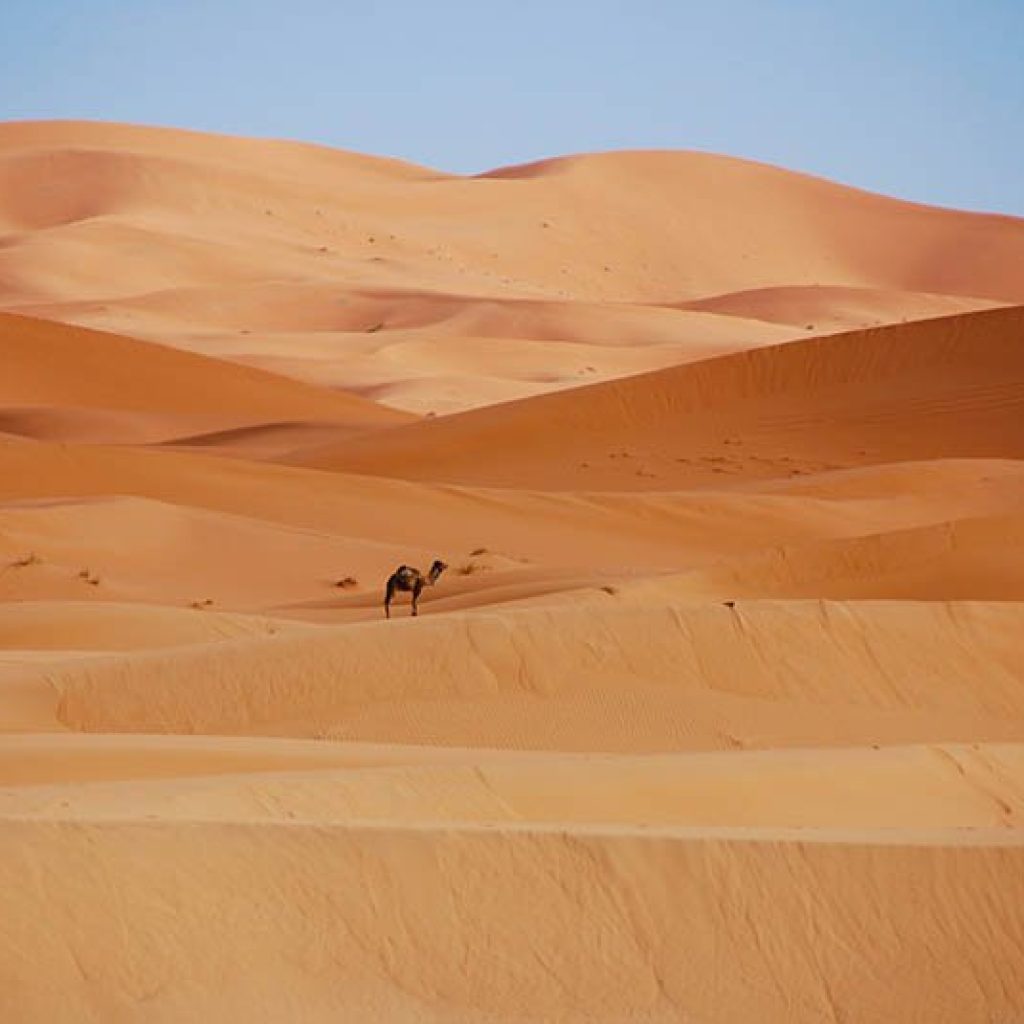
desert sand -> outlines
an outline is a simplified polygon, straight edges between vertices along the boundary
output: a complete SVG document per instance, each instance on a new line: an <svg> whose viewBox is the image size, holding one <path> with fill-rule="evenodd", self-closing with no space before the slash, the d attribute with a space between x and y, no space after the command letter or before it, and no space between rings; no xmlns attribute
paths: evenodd
<svg viewBox="0 0 1024 1024"><path fill-rule="evenodd" d="M470 177L308 145L102 123L0 124L0 1019L7 1021L542 1021L1013 1022L1024 1016L1024 220L919 206L748 161L681 151L570 156ZM411 618L406 594L384 621L383 583L399 563L426 567L437 557L450 565Z"/></svg>

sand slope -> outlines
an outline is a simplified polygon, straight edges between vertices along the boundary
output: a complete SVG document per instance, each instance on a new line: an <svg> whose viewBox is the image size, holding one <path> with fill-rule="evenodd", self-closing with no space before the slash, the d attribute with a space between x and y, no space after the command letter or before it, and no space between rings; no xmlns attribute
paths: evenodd
<svg viewBox="0 0 1024 1024"><path fill-rule="evenodd" d="M648 490L839 469L859 465L948 457L1020 457L1024 454L1019 427L1024 409L1024 307L1013 307L772 346L560 394L530 399L411 425L337 447L321 446L292 457L297 464L420 479L437 479L505 487Z"/></svg>
<svg viewBox="0 0 1024 1024"><path fill-rule="evenodd" d="M7 919L20 936L12 984L4 985L4 1010L50 1020L75 1020L87 992L99 1014L179 1018L199 1004L217 1016L241 1014L252 1020L303 1019L478 1020L517 1008L520 1019L737 1019L756 1005L764 1019L814 1020L851 1006L848 1019L998 1019L1019 1007L1022 982L1017 955L1021 847L1004 832L960 842L912 832L876 846L849 835L732 835L702 837L598 830L569 835L560 829L403 829L260 824L62 823L10 821L2 827L4 885L23 887L39 913ZM81 922L103 922L87 933Z"/></svg>
<svg viewBox="0 0 1024 1024"><path fill-rule="evenodd" d="M58 440L152 442L207 431L298 419L329 424L336 435L405 422L412 418L353 396L308 386L254 369L103 332L92 331L28 317L0 313L0 356L5 370L0 382L0 423L6 433Z"/></svg>
<svg viewBox="0 0 1024 1024"><path fill-rule="evenodd" d="M366 741L564 749L641 751L832 742L864 743L872 735L901 740L1018 737L1022 719L1018 605L750 603L736 605L637 607L610 602L602 606L480 613L372 623L320 632L79 661L44 667L45 681L60 693L59 719L72 729L88 731L329 736Z"/></svg>
<svg viewBox="0 0 1024 1024"><path fill-rule="evenodd" d="M749 162L695 153L618 153L561 158L468 178L327 148L119 125L55 122L0 125L0 1012L2 1021L397 1021L1004 1022L1024 1013L1024 645L1024 221L916 206ZM412 619L406 594L383 619L383 583L399 563L426 567L437 557L450 565Z"/></svg>
<svg viewBox="0 0 1024 1024"><path fill-rule="evenodd" d="M316 383L365 390L395 406L439 413L509 399L704 357L806 332L875 324L1024 300L1024 227L1019 220L916 206L759 164L699 153L644 152L583 155L469 178L318 147L99 123L32 122L0 125L0 305L236 359ZM482 338L517 341L480 352ZM593 347L610 336L614 347Z"/></svg>
<svg viewBox="0 0 1024 1024"><path fill-rule="evenodd" d="M980 302L956 296L891 291L861 287L815 285L781 286L729 293L679 304L680 309L721 314L743 319L790 325L819 333L828 328L846 329L919 319L926 319L984 308Z"/></svg>

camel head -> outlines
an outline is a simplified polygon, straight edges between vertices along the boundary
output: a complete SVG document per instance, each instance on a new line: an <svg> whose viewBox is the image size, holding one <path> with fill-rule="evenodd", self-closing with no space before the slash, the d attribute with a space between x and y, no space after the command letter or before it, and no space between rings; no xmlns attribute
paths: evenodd
<svg viewBox="0 0 1024 1024"><path fill-rule="evenodd" d="M432 564L429 573L429 580L432 585L448 567L448 564L437 558Z"/></svg>

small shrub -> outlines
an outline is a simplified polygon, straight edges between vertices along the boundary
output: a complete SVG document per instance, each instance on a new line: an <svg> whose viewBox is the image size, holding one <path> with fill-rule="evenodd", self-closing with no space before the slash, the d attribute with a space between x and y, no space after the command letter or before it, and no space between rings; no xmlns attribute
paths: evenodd
<svg viewBox="0 0 1024 1024"><path fill-rule="evenodd" d="M346 589L358 586L358 580L352 576L347 576L334 582L334 587Z"/></svg>
<svg viewBox="0 0 1024 1024"><path fill-rule="evenodd" d="M24 568L42 563L42 558L34 552L29 553L15 560L9 564L13 568Z"/></svg>

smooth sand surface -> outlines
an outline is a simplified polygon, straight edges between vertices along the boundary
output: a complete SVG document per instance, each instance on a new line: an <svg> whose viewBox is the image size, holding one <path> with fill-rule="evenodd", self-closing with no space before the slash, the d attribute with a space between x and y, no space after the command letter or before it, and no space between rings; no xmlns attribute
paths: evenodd
<svg viewBox="0 0 1024 1024"><path fill-rule="evenodd" d="M860 327L1024 301L1024 228L1018 220L916 206L767 166L698 152L644 152L583 155L467 178L402 163L291 143L246 140L131 126L67 122L0 124L0 273L5 307L234 359L309 381L353 390L419 413L454 411L844 327Z"/></svg>
<svg viewBox="0 0 1024 1024"><path fill-rule="evenodd" d="M466 177L321 147L110 124L29 121L0 126L0 1020L33 1022L338 1021L1014 1022L1024 1010L1024 221L912 205L771 167L707 154L652 152L573 156ZM427 568L436 557L449 564L412 619L405 593L383 619L383 582L400 563Z"/></svg>
<svg viewBox="0 0 1024 1024"><path fill-rule="evenodd" d="M1024 346L1024 307L1018 306L784 343L531 400L523 400L418 423L293 455L291 461L317 467L505 487L650 490L815 472L879 463L963 456L1021 458L1024 454ZM502 451L502 458L488 458L488 451ZM550 437L550 423L557 422L560 428Z"/></svg>

